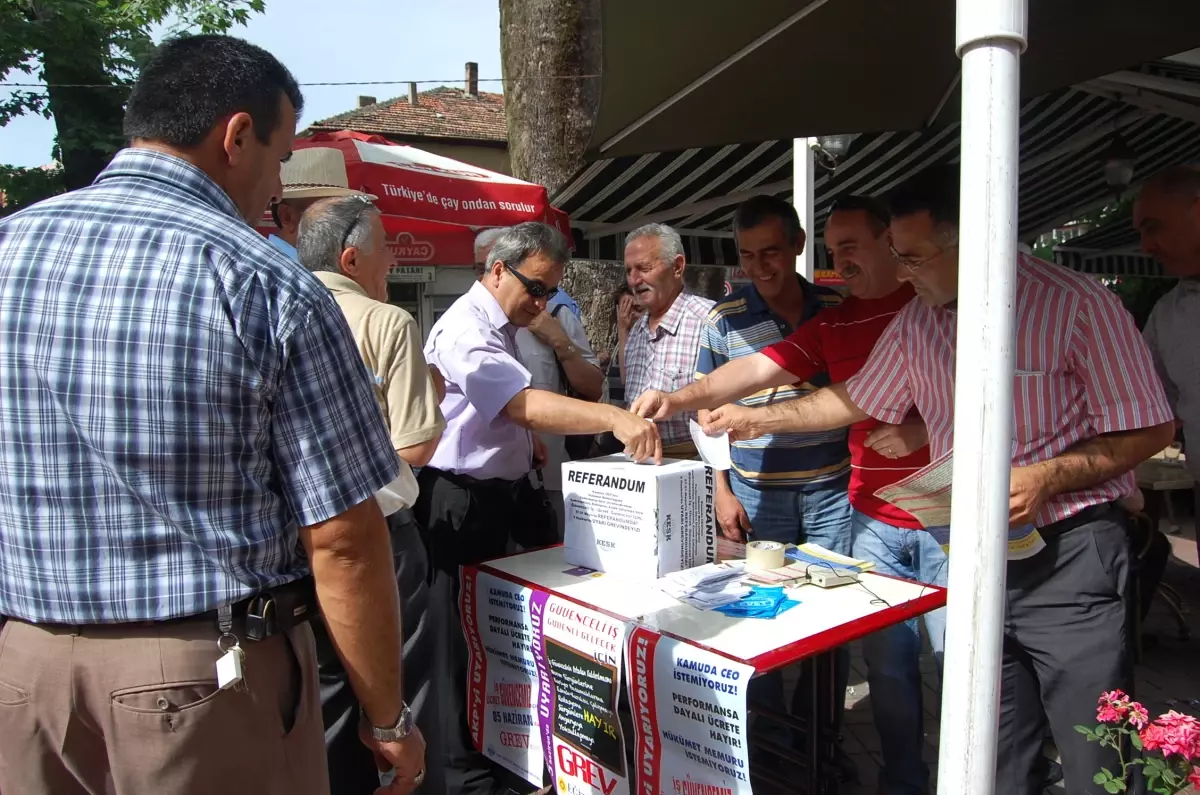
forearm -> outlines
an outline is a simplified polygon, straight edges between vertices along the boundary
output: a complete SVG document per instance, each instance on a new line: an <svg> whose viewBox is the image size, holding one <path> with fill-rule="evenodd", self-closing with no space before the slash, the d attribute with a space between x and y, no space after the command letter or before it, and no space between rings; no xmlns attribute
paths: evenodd
<svg viewBox="0 0 1200 795"><path fill-rule="evenodd" d="M826 431L848 426L867 419L868 415L850 400L844 382L822 389L802 399L775 404L759 409L762 414L759 424L765 434Z"/></svg>
<svg viewBox="0 0 1200 795"><path fill-rule="evenodd" d="M585 402L547 391L529 388L519 393L505 406L505 413L511 421L530 430L557 435L575 434L582 435L601 433L612 430L621 410L609 405Z"/></svg>
<svg viewBox="0 0 1200 795"><path fill-rule="evenodd" d="M764 389L792 384L796 379L786 370L761 353L732 360L673 394L671 398L672 405L683 411L691 411L714 408L731 402Z"/></svg>
<svg viewBox="0 0 1200 795"><path fill-rule="evenodd" d="M401 638L401 615L391 548L386 522L373 498L346 512L344 526L332 532L321 531L319 539L311 527L302 530L302 539L309 555L318 601L326 629L349 677L353 692L373 725L384 727L394 725L402 709Z"/></svg>
<svg viewBox="0 0 1200 795"><path fill-rule="evenodd" d="M1054 495L1086 489L1117 477L1129 471L1170 444L1173 437L1174 422L1142 429L1101 435L1077 444L1055 458L1030 465L1029 469L1035 470L1048 493Z"/></svg>
<svg viewBox="0 0 1200 795"><path fill-rule="evenodd" d="M599 400L602 394L604 377L603 370L587 361L577 350L573 354L565 353L558 357L571 388L583 399L593 401Z"/></svg>

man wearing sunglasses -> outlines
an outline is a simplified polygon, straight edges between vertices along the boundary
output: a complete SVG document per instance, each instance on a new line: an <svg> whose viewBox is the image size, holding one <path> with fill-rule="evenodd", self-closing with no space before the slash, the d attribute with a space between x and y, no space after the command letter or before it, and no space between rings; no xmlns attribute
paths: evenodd
<svg viewBox="0 0 1200 795"><path fill-rule="evenodd" d="M528 476L535 463L534 432L558 435L612 432L635 460L662 462L661 444L654 423L610 405L587 402L531 387L531 374L519 361L515 335L540 317L561 279L569 254L568 242L555 228L532 221L503 230L490 250L482 279L451 306L432 328L425 348L426 358L446 376L446 395L441 407L448 425L438 450L419 476L420 493L415 512L428 535L435 572L433 591L443 620L458 625L457 593L459 567L505 555L510 536L522 546L557 541L557 525L536 526L530 507L533 488ZM451 633L451 653L443 674L447 713L462 716L456 731L447 737L447 788L453 793L503 793L506 786L521 787L474 749L466 719L467 648L462 633Z"/></svg>
<svg viewBox="0 0 1200 795"><path fill-rule="evenodd" d="M1151 356L1128 313L1112 293L1091 278L1020 253L1016 271L1013 465L1010 475L1010 535L997 770L998 792L1037 795L1044 787L1043 735L1047 722L1060 755L1067 792L1095 792L1093 776L1103 768L1118 769L1117 751L1089 742L1073 728L1094 723L1097 693L1117 689L1132 692L1126 602L1131 563L1124 518L1116 503L1136 488L1132 468L1172 442L1174 421ZM741 439L771 433L839 427L871 418L890 423L901 422L915 406L927 425L933 461L949 455L953 448L958 276L958 173L938 171L919 175L891 196L891 234L901 280L912 283L919 300L906 305L884 332L862 369L853 377L801 400L760 410L725 405L712 413L707 431L729 430ZM933 533L951 542L947 528L930 528Z"/></svg>

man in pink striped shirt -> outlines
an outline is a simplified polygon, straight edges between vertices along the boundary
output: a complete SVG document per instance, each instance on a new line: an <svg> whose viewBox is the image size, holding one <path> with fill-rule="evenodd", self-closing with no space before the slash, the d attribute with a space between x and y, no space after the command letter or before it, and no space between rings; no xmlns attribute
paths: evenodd
<svg viewBox="0 0 1200 795"><path fill-rule="evenodd" d="M1021 255L1017 272L1013 463L1009 520L1014 528L1034 524L1046 548L1032 556L1009 560L996 792L1005 795L1038 795L1044 783L1039 758L1047 719L1062 759L1068 793L1100 792L1092 778L1103 767L1118 769L1116 754L1073 731L1076 724L1092 725L1097 697L1102 691L1133 686L1126 631L1126 600L1130 560L1123 517L1113 502L1134 491L1133 467L1171 442L1174 421L1149 353L1126 310L1097 280ZM728 405L711 413L707 431L731 430L738 438L840 427L872 417L885 423L900 424L914 405L925 420L934 461L952 450L958 274L957 224L958 218L957 172L938 172L920 175L891 196L893 255L901 264L901 279L912 283L920 300L909 303L885 330L859 374L802 400L756 409Z"/></svg>

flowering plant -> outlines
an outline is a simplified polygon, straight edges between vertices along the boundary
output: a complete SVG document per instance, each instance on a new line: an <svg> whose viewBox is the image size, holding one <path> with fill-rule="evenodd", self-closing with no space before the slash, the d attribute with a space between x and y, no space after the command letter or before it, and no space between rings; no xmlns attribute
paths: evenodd
<svg viewBox="0 0 1200 795"><path fill-rule="evenodd" d="M1095 783L1103 786L1107 793L1126 792L1128 776L1134 766L1141 766L1149 790L1160 795L1174 795L1190 784L1200 786L1200 720L1172 710L1151 722L1146 708L1119 690L1102 693L1098 701L1097 719L1101 724L1094 729L1079 725L1074 728L1091 740L1116 750L1122 767L1118 775L1105 768L1094 776ZM1162 754L1125 761L1125 739L1138 751L1156 751Z"/></svg>

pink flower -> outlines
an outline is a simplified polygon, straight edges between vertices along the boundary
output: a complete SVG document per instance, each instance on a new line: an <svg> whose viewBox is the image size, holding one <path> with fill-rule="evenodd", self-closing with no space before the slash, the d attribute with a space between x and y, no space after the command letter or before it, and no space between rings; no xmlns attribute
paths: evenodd
<svg viewBox="0 0 1200 795"><path fill-rule="evenodd" d="M1146 751L1153 751L1159 749L1163 743L1163 728L1156 723L1151 723L1140 731L1139 735Z"/></svg>
<svg viewBox="0 0 1200 795"><path fill-rule="evenodd" d="M1166 753L1179 754L1189 761L1200 756L1200 721L1191 716L1174 711L1171 711L1159 717L1157 722L1163 726L1165 742L1162 747Z"/></svg>
<svg viewBox="0 0 1200 795"><path fill-rule="evenodd" d="M1139 730L1143 729L1149 721L1148 712L1145 707L1138 702L1132 702L1129 707L1129 712L1127 718L1130 724Z"/></svg>
<svg viewBox="0 0 1200 795"><path fill-rule="evenodd" d="M1200 766L1192 767L1192 770L1187 779L1190 784L1196 787L1200 787Z"/></svg>
<svg viewBox="0 0 1200 795"><path fill-rule="evenodd" d="M1097 720L1102 723L1118 723L1124 720L1129 712L1130 699L1121 689L1103 692L1098 700Z"/></svg>

